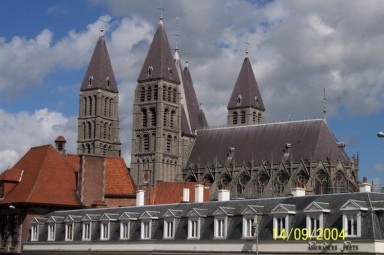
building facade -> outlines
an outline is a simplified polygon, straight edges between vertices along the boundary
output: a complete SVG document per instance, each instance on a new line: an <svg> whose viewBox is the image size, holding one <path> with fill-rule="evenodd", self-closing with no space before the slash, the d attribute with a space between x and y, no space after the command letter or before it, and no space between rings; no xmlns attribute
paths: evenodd
<svg viewBox="0 0 384 255"><path fill-rule="evenodd" d="M299 196L237 200L229 200L228 190L221 190L220 201L202 202L191 202L154 206L142 206L91 210L77 210L52 213L41 218L34 218L31 238L25 246L25 254L61 254L220 254L242 254L246 253L271 254L310 254L314 253L339 254L384 254L383 219L383 194L370 192Z"/></svg>

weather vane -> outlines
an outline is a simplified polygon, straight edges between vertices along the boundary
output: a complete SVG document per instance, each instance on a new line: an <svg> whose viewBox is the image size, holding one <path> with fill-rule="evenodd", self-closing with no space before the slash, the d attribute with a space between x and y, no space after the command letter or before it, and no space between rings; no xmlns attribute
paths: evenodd
<svg viewBox="0 0 384 255"><path fill-rule="evenodd" d="M100 35L103 36L104 36L104 26L106 22L104 22L106 21L101 18L98 19L102 22L102 24L100 30Z"/></svg>
<svg viewBox="0 0 384 255"><path fill-rule="evenodd" d="M248 48L250 44L249 42L242 42L246 45L245 50L245 54L248 55Z"/></svg>

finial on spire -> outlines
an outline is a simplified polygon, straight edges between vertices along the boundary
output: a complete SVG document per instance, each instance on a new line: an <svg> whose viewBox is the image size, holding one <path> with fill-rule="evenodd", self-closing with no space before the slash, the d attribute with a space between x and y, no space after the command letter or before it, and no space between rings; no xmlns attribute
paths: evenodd
<svg viewBox="0 0 384 255"><path fill-rule="evenodd" d="M188 64L189 52L185 51L184 50L185 58L185 64L188 69Z"/></svg>
<svg viewBox="0 0 384 255"><path fill-rule="evenodd" d="M102 23L100 30L100 37L103 37L104 35L104 29L105 21L103 19L99 18L99 19Z"/></svg>
<svg viewBox="0 0 384 255"><path fill-rule="evenodd" d="M160 10L160 22L164 21L163 20L163 15L165 11L165 9L161 7L158 7L156 8Z"/></svg>
<svg viewBox="0 0 384 255"><path fill-rule="evenodd" d="M323 89L323 118L326 123L326 91L324 87Z"/></svg>
<svg viewBox="0 0 384 255"><path fill-rule="evenodd" d="M247 57L248 55L249 51L248 53L248 48L250 44L249 42L242 42L246 45L245 48L245 53Z"/></svg>
<svg viewBox="0 0 384 255"><path fill-rule="evenodd" d="M176 33L174 35L176 38L176 43L175 50L177 53L178 49L178 39L182 36L178 34L178 23L179 17L176 17Z"/></svg>

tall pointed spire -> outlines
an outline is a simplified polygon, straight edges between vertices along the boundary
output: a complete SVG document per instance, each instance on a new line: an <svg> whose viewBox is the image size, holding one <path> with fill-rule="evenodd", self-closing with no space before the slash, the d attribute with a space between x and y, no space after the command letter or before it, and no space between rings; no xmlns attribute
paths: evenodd
<svg viewBox="0 0 384 255"><path fill-rule="evenodd" d="M121 146L119 135L118 97L118 90L114 74L103 33L101 32L82 83L80 90L79 115L78 120L78 154L82 154L102 156L120 156Z"/></svg>
<svg viewBox="0 0 384 255"><path fill-rule="evenodd" d="M103 34L101 34L98 40L92 56L82 83L81 90L82 91L98 89L104 89L113 92L118 92L115 77L110 59L105 40Z"/></svg>
<svg viewBox="0 0 384 255"><path fill-rule="evenodd" d="M177 75L176 68L165 29L163 23L162 16L153 39L149 50L143 65L138 78L138 82L149 80L153 80L162 79L167 81L174 82L179 84L180 82L179 76Z"/></svg>
<svg viewBox="0 0 384 255"><path fill-rule="evenodd" d="M227 107L228 111L228 125L235 125L254 124L263 122L265 108L263 102L252 67L249 59L247 55L244 60L232 94Z"/></svg>

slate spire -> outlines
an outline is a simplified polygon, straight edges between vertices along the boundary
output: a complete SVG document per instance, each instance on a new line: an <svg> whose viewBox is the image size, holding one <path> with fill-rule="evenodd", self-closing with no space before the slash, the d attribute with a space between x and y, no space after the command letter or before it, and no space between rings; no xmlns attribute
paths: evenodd
<svg viewBox="0 0 384 255"><path fill-rule="evenodd" d="M82 85L80 90L82 91L98 89L102 89L113 92L118 92L118 90L112 66L103 34L101 34L98 40L86 72L83 80Z"/></svg>
<svg viewBox="0 0 384 255"><path fill-rule="evenodd" d="M161 79L179 84L180 80L178 75L172 53L167 36L165 30L162 18L160 18L160 21L153 39L149 50L141 70L138 78L138 82L149 80L154 80Z"/></svg>

